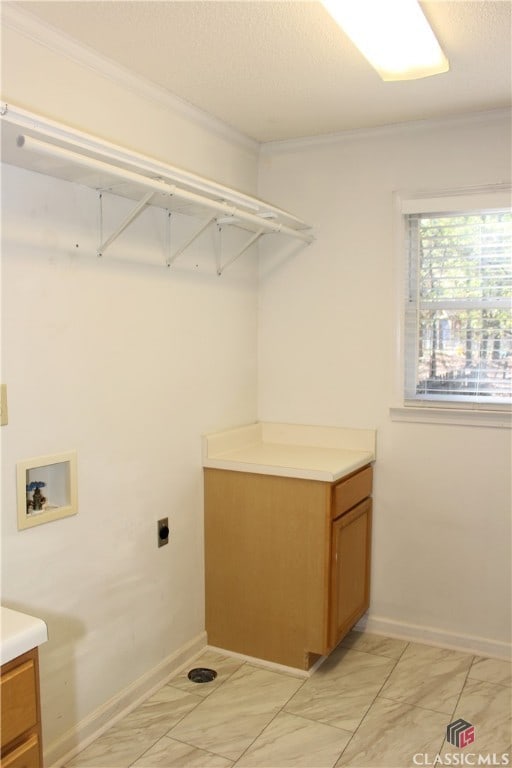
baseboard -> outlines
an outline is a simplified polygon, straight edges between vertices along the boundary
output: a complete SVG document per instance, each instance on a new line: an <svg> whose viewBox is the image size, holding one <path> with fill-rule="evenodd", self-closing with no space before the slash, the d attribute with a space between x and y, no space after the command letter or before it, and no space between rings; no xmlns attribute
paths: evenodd
<svg viewBox="0 0 512 768"><path fill-rule="evenodd" d="M190 662L206 648L206 632L202 632L195 637L116 695L85 718L44 750L44 765L50 768L58 768L70 760L119 720L150 696L170 679L191 663Z"/></svg>
<svg viewBox="0 0 512 768"><path fill-rule="evenodd" d="M240 653L214 646L208 644L207 648L213 652L234 658L257 666L261 666L274 671L287 673L298 677L305 678L310 677L313 671L316 670L325 657L321 657L310 670L303 670L278 663Z"/></svg>
<svg viewBox="0 0 512 768"><path fill-rule="evenodd" d="M392 620L376 616L366 615L355 625L354 630L364 631L408 641L417 642L460 651L480 656L508 660L512 659L512 645L483 637L458 634L449 632L433 627L411 624Z"/></svg>

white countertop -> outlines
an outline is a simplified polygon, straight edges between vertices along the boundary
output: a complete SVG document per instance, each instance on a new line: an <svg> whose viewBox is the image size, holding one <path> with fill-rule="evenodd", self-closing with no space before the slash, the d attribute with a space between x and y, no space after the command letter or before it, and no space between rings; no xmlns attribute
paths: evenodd
<svg viewBox="0 0 512 768"><path fill-rule="evenodd" d="M258 422L247 426L203 436L203 466L211 468L334 482L375 460L375 431L264 422Z"/></svg>
<svg viewBox="0 0 512 768"><path fill-rule="evenodd" d="M47 626L43 620L2 606L0 615L1 629L0 663L4 664L48 640Z"/></svg>

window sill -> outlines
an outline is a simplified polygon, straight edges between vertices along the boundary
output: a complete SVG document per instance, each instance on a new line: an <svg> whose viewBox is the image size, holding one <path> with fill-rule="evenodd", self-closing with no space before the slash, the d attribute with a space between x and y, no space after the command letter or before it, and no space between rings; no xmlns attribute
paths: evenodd
<svg viewBox="0 0 512 768"><path fill-rule="evenodd" d="M390 416L392 421L457 425L464 426L490 427L497 428L512 428L512 413L507 411L485 410L473 410L465 409L404 406L406 407L390 407Z"/></svg>

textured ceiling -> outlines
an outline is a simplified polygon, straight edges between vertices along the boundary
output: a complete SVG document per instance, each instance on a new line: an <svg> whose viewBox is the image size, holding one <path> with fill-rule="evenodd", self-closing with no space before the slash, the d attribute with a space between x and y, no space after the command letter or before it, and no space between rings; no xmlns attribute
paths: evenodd
<svg viewBox="0 0 512 768"><path fill-rule="evenodd" d="M421 4L450 62L450 72L427 79L404 82L382 82L318 2L279 2L252 0L206 0L202 2L174 0L50 1L12 3L73 38L260 142L301 137L506 107L511 104L511 2L507 0L439 0Z"/></svg>

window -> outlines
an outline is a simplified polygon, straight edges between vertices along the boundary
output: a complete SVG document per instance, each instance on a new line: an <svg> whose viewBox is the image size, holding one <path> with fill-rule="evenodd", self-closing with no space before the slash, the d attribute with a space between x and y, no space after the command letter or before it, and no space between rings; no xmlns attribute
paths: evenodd
<svg viewBox="0 0 512 768"><path fill-rule="evenodd" d="M512 400L512 212L508 195L490 193L483 196L465 196L404 201L402 206L407 262L407 277L404 330L405 404L447 407L508 408Z"/></svg>

